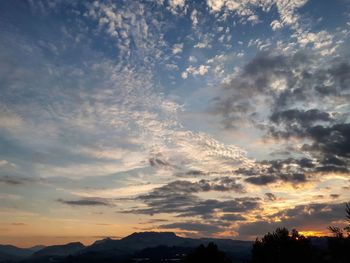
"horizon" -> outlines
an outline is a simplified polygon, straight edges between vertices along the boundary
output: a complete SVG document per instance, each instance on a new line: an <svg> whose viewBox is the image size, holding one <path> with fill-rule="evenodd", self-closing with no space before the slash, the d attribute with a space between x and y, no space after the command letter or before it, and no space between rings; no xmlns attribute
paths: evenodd
<svg viewBox="0 0 350 263"><path fill-rule="evenodd" d="M27 247L39 244L59 244L77 241L87 245L102 236L122 237L134 232L147 231L173 232L184 237L205 237L253 240L279 227L298 230L303 235L328 236L330 225L345 226L344 205L350 198L350 0L272 0L268 1L246 0L103 0L99 1L57 0L6 0L0 3L0 243Z"/></svg>
<svg viewBox="0 0 350 263"><path fill-rule="evenodd" d="M134 232L122 237L108 237L110 236L102 237L94 237L97 238L92 241L88 242L82 242L78 240L75 241L73 240L67 242L55 243L44 245L39 243L34 245L28 246L18 246L14 244L5 243L1 243L0 245L7 245L14 246L19 248L28 249L39 246L44 246L44 247L60 245L64 245L72 243L80 243L87 247L94 244L95 242L108 239L113 240L120 240L135 234L154 233L160 234L167 233L174 234L178 237L196 239L204 239L211 238L213 237L193 237L193 238L176 234L175 232L163 231L157 232L159 231L146 231L142 232ZM244 240L231 238L212 238L214 239L220 239L237 241L252 242L252 243L257 239L251 240ZM300 232L299 234L303 235L307 238L328 238L329 236L304 235L304 234Z"/></svg>

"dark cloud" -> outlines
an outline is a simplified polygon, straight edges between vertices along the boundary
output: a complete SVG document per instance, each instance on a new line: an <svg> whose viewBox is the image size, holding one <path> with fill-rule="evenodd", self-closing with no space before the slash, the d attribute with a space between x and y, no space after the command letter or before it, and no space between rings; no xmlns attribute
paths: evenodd
<svg viewBox="0 0 350 263"><path fill-rule="evenodd" d="M235 171L236 174L246 176L245 182L257 185L265 185L278 182L285 182L297 185L304 183L311 179L311 175L307 175L316 172L324 173L327 172L334 172L349 173L349 161L347 158L341 157L335 155L331 156L330 153L321 152L321 154L316 155L314 160L303 158L298 159L292 158L271 160L257 161L254 166L247 168L240 168ZM327 144L327 141L322 142Z"/></svg>
<svg viewBox="0 0 350 263"><path fill-rule="evenodd" d="M260 205L259 198L251 198L247 197L245 198L236 198L232 200L224 201L220 201L212 199L205 200L199 201L191 207L184 212L177 215L180 217L187 217L200 216L205 219L212 218L215 213L218 212L239 213L243 213L249 211L259 208Z"/></svg>
<svg viewBox="0 0 350 263"><path fill-rule="evenodd" d="M279 126L277 130L276 126L271 126L269 131L271 136L284 139L288 139L291 137L295 137L309 141L302 146L301 150L308 152L316 159L319 164L313 168L315 172L331 172L329 171L337 172L348 173L350 164L350 123L319 125L312 125L313 121L306 118L298 124L288 124L283 126Z"/></svg>
<svg viewBox="0 0 350 263"><path fill-rule="evenodd" d="M338 124L330 126L323 126L319 125L308 128L306 132L308 136L312 139L313 143L309 145L304 145L304 149L310 151L314 151L322 153L328 157L334 155L341 157L350 158L350 123L344 123L342 124Z"/></svg>
<svg viewBox="0 0 350 263"><path fill-rule="evenodd" d="M172 167L172 166L168 161L158 158L150 158L149 161L150 166L155 167Z"/></svg>
<svg viewBox="0 0 350 263"><path fill-rule="evenodd" d="M238 127L240 122L247 120L254 123L259 119L260 113L255 106L260 104L257 102L262 98L269 108L274 108L281 105L287 104L289 100L297 96L303 98L302 94L295 95L299 81L296 76L305 75L306 65L312 62L312 58L302 53L298 53L291 56L287 56L268 52L264 52L259 54L243 67L242 71L237 75L232 78L231 82L223 87L223 95L214 99L213 113L222 117L223 124L227 128ZM274 84L278 80L283 80L285 87L278 86L274 87L276 85L283 85L281 84ZM292 90L295 94L290 94Z"/></svg>
<svg viewBox="0 0 350 263"><path fill-rule="evenodd" d="M336 199L340 197L340 195L338 194L330 194L330 197L334 199Z"/></svg>
<svg viewBox="0 0 350 263"><path fill-rule="evenodd" d="M84 198L86 199L72 200L68 200L58 199L57 201L64 204L75 206L111 206L111 205L107 200L99 198Z"/></svg>
<svg viewBox="0 0 350 263"><path fill-rule="evenodd" d="M327 70L327 74L328 72L332 78L343 90L350 89L350 84L349 86L350 78L350 65L348 61L340 61L338 62Z"/></svg>
<svg viewBox="0 0 350 263"><path fill-rule="evenodd" d="M237 174L243 175L248 177L244 181L257 185L265 185L281 181L284 182L288 182L294 184L304 183L307 181L307 177L305 173L313 169L315 165L310 159L304 158L300 159L288 158L289 159L263 161L257 162L256 161L256 165L250 168L241 168L236 170Z"/></svg>
<svg viewBox="0 0 350 263"><path fill-rule="evenodd" d="M32 178L27 178L15 176L1 176L0 179L0 184L2 183L4 184L16 186L16 185L20 185L33 182L37 182L39 180Z"/></svg>
<svg viewBox="0 0 350 263"><path fill-rule="evenodd" d="M0 177L0 183L11 185L19 185L23 184L23 180L17 178L13 178L8 176L3 176L5 177Z"/></svg>
<svg viewBox="0 0 350 263"><path fill-rule="evenodd" d="M170 220L162 219L158 219L154 218L156 219L151 219L146 222L148 223L153 224L156 223L167 222Z"/></svg>
<svg viewBox="0 0 350 263"><path fill-rule="evenodd" d="M148 194L139 196L138 199L146 204L147 208L134 209L125 212L142 214L173 213L180 217L192 217L213 218L216 212L244 212L258 208L260 204L260 198L236 198L232 200L223 201L211 199L204 200L195 195L197 193L212 191L232 191L239 192L242 190L241 186L237 185L234 179L224 177L211 180L201 180L196 182L182 181L175 181L161 187L155 189Z"/></svg>
<svg viewBox="0 0 350 263"><path fill-rule="evenodd" d="M272 193L265 193L266 198L270 201L274 201L278 198Z"/></svg>
<svg viewBox="0 0 350 263"><path fill-rule="evenodd" d="M308 158L265 161L258 161L253 168L236 170L237 174L247 175L246 182L258 185L264 185L281 181L295 184L307 182L307 173L316 172L336 172L349 173L350 161L350 125L347 121L347 114L343 111L337 111L338 103L346 103L346 98L350 99L349 89L350 71L350 66L348 57L331 59L326 62L309 53L281 54L270 52L263 52L258 54L237 73L232 77L231 81L223 86L221 95L213 100L213 113L220 116L225 128L240 128L243 122L247 122L266 133L265 136L279 139L282 143L287 142L293 137L303 142L302 147L284 149L283 143L279 151L285 156L293 156L294 152L305 154ZM263 109L259 108L263 103Z"/></svg>
<svg viewBox="0 0 350 263"><path fill-rule="evenodd" d="M258 175L260 176L255 176L247 178L246 181L252 184L259 185L266 185L278 181L278 178L274 176L270 175Z"/></svg>
<svg viewBox="0 0 350 263"><path fill-rule="evenodd" d="M190 170L186 172L180 172L175 174L175 176L180 177L185 177L192 176L190 177L197 176L202 176L208 174L200 170Z"/></svg>
<svg viewBox="0 0 350 263"><path fill-rule="evenodd" d="M304 120L303 123L295 124L291 125L287 124L282 127L271 126L269 132L271 136L284 139L288 139L291 137L295 137L307 139L311 142L309 143L305 143L302 148L304 151L308 151L314 154L319 154L322 158L321 160L323 164L329 164L339 166L347 165L348 160L342 159L343 158L350 158L350 123L345 123L330 125L311 125L312 120Z"/></svg>
<svg viewBox="0 0 350 263"><path fill-rule="evenodd" d="M320 111L321 110L315 109L306 110L294 109L290 109L288 110L277 112L275 112L271 115L270 120L275 123L282 123L291 125L296 123L302 125L308 125L308 126L313 123L318 121L322 121L327 122L332 121L332 119L329 113Z"/></svg>
<svg viewBox="0 0 350 263"><path fill-rule="evenodd" d="M244 190L242 185L236 182L236 179L228 177L222 177L220 178L215 178L211 180L206 180L204 179L194 182L187 181L183 180L179 180L168 183L168 184L156 189L154 192L160 194L172 192L181 193L190 193L188 194L195 193L213 191L228 191L243 192Z"/></svg>

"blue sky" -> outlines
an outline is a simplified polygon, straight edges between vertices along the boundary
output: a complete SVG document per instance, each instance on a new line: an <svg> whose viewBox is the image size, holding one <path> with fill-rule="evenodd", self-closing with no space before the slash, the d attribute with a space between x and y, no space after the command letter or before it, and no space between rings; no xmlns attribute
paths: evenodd
<svg viewBox="0 0 350 263"><path fill-rule="evenodd" d="M217 0L199 1L179 0L115 1L17 0L0 2L0 191L0 242L27 245L38 243L59 243L78 239L87 243L104 236L121 236L141 230L173 231L186 236L209 236L252 239L282 224L312 234L325 234L327 225L333 222L342 222L342 204L349 199L350 130L349 117L349 66L350 2L346 0Z"/></svg>

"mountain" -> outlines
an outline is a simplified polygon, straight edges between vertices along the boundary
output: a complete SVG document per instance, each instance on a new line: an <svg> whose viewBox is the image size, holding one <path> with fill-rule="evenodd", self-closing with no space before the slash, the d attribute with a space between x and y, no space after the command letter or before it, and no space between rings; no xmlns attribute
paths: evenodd
<svg viewBox="0 0 350 263"><path fill-rule="evenodd" d="M216 243L220 249L224 250L228 250L236 247L243 248L250 247L253 243L249 241L240 241L228 239L203 238L199 239L187 238L177 236L175 233L169 232L137 232L130 235L119 240L107 239L101 240L96 242L90 246L85 249L88 251L104 251L112 249L124 249L136 251L146 248L161 246L167 246L190 247L196 247L202 244L206 245L211 242Z"/></svg>
<svg viewBox="0 0 350 263"><path fill-rule="evenodd" d="M57 262L61 263L82 262L86 263L93 262L134 262L135 260L141 262L143 257L147 262L161 262L163 259L172 260L180 255L184 255L191 251L195 248L202 244L207 245L211 242L217 244L218 248L223 251L236 262L247 260L250 256L252 242L248 241L239 241L228 239L223 239L205 238L199 239L180 237L171 232L141 232L135 233L118 240L108 238L97 241L91 245L86 247L82 244L78 242L70 243L63 245L48 246L38 250L38 248L26 249L20 249L15 247L3 246L7 248L6 253L12 252L8 258L8 254L4 254L4 259L0 261L4 263L6 259L9 262L34 263L38 263ZM147 258L151 258L151 261L147 261Z"/></svg>
<svg viewBox="0 0 350 263"><path fill-rule="evenodd" d="M37 252L37 251L41 250L47 246L41 245L37 245L32 247L31 247L26 250L28 250L32 252L33 253Z"/></svg>
<svg viewBox="0 0 350 263"><path fill-rule="evenodd" d="M33 253L32 257L36 257L55 256L66 256L75 254L80 251L84 249L85 247L82 243L78 242L74 242L63 245L59 245L49 246L42 249L34 253Z"/></svg>
<svg viewBox="0 0 350 263"><path fill-rule="evenodd" d="M30 249L20 248L10 245L0 245L0 262L3 262L11 260L17 260L25 258L30 256L34 253Z"/></svg>
<svg viewBox="0 0 350 263"><path fill-rule="evenodd" d="M119 240L107 239L97 241L90 246L85 248L81 253L81 255L87 254L95 256L101 254L111 257L123 258L127 255L135 255L141 251L147 249L154 254L157 252L165 251L164 247L168 247L167 251L175 251L179 250L184 251L195 248L202 244L207 245L211 242L213 242L217 244L220 250L225 251L232 258L240 260L244 260L250 257L252 242L250 241L240 241L228 239L221 239L207 238L197 239L180 237L171 232L137 232Z"/></svg>

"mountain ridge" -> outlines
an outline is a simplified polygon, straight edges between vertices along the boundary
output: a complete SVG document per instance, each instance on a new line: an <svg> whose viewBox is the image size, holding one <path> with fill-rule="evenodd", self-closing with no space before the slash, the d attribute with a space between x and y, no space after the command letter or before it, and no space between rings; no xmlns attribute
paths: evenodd
<svg viewBox="0 0 350 263"><path fill-rule="evenodd" d="M187 251L195 248L202 244L206 245L211 242L215 242L220 249L229 253L243 254L244 257L249 257L252 241L245 241L229 239L203 238L190 238L178 236L173 232L162 232L149 231L145 232L135 232L125 237L118 239L107 238L100 240L96 240L93 244L86 246L79 242L73 242L62 245L47 246L33 253L27 249L17 249L22 252L24 256L18 257L12 254L13 258L6 257L7 262L23 262L30 263L55 261L56 262L70 262L68 258L73 258L79 262L83 259L83 262L108 262L109 259L119 260L121 261L128 257L135 255L145 249L152 249L156 252L159 247L177 248L177 250L182 250ZM5 262L0 257L0 263ZM13 249L16 247L12 245Z"/></svg>

